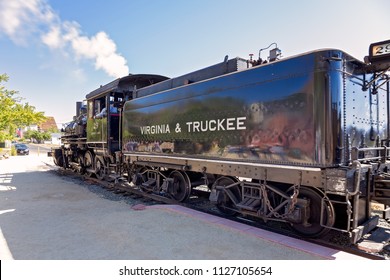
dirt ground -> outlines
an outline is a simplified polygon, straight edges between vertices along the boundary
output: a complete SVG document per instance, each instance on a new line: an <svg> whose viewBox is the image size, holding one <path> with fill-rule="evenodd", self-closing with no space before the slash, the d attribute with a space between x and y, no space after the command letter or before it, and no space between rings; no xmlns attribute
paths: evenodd
<svg viewBox="0 0 390 280"><path fill-rule="evenodd" d="M203 214L198 215L180 210L161 207L142 207L137 212L133 206L120 200L110 200L67 177L63 177L52 171L51 159L31 155L14 157L0 161L0 259L48 260L53 259L93 260L108 259L116 260L131 259L135 260L170 259L196 259L200 260L217 259L270 259L274 260L283 259L328 259L319 253L313 253L308 249L298 249L293 245L286 246L279 242L283 237L274 242L258 237L254 230L247 226L229 224L219 218Z"/></svg>

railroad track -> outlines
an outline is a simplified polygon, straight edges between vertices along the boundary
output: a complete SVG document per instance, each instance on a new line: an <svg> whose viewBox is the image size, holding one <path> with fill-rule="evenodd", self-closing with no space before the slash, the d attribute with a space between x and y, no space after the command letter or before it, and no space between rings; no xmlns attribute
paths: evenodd
<svg viewBox="0 0 390 280"><path fill-rule="evenodd" d="M144 191L122 179L110 181L102 181L92 177L88 177L74 172L70 170L65 170L61 168L54 168L53 170L58 174L76 179L86 183L96 185L110 192L120 196L129 196L134 199L139 201L143 204L149 205L156 204L166 204L179 205L199 211L232 220L237 222L244 223L262 229L298 239L302 239L315 244L367 258L367 259L380 260L390 259L390 243L380 252L373 253L360 249L357 245L349 243L349 238L343 233L333 230L321 239L317 239L303 238L291 230L288 224L280 222L271 221L265 224L262 220L251 217L237 216L228 216L219 211L217 207L208 201L208 196L209 192L202 190L194 190L193 193L185 203L178 202L168 197ZM370 236L363 236L362 242ZM386 222L390 231L390 223Z"/></svg>

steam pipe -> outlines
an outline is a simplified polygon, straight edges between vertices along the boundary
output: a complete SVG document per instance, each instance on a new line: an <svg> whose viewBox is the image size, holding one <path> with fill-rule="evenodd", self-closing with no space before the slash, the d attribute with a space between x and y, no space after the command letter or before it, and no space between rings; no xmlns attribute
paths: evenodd
<svg viewBox="0 0 390 280"><path fill-rule="evenodd" d="M274 43L271 43L268 47L260 49L259 52L259 59L261 58L260 54L261 56L261 51L268 49L273 45L275 45L277 49L277 45L274 41Z"/></svg>

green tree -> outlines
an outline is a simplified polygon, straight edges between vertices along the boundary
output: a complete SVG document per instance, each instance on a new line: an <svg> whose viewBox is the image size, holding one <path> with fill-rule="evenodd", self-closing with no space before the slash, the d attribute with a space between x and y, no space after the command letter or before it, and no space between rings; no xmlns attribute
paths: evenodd
<svg viewBox="0 0 390 280"><path fill-rule="evenodd" d="M51 140L51 133L49 132L44 132L33 130L28 130L28 131L24 133L24 137L28 139L34 139L38 142L36 143L41 143L46 140Z"/></svg>
<svg viewBox="0 0 390 280"><path fill-rule="evenodd" d="M41 122L46 119L43 112L36 112L35 107L30 105L27 103L23 103L23 99L19 96L17 91L13 90L9 90L5 88L2 84L8 81L9 78L7 74L1 74L0 77L0 141L3 141L7 139L12 139L15 132L16 128L22 128L34 124Z"/></svg>

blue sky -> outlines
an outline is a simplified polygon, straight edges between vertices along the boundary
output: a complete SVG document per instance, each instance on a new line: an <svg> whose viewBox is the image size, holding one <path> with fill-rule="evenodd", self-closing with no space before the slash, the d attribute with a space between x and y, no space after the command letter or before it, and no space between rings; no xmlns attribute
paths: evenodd
<svg viewBox="0 0 390 280"><path fill-rule="evenodd" d="M248 58L249 53L257 54L259 49L276 41L284 57L322 48L334 48L341 49L361 60L368 54L369 43L390 39L390 1L386 0L294 0L267 1L263 0L181 0L76 0L0 0L0 73L6 73L11 77L5 87L18 91L25 100L48 116L54 116L58 123L69 122L75 113L75 102L84 99L87 94L99 86L129 73L151 73L173 77L220 62L226 56Z"/></svg>

